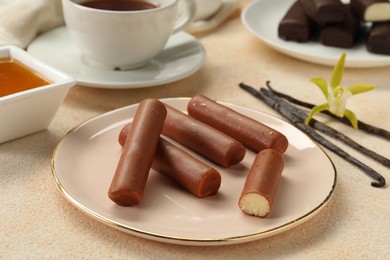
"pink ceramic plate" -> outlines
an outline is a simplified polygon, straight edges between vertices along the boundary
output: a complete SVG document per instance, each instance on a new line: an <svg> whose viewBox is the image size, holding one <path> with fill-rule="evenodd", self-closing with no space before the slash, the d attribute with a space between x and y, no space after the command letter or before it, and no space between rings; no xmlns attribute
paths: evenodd
<svg viewBox="0 0 390 260"><path fill-rule="evenodd" d="M137 236L170 243L194 245L221 245L246 242L277 234L300 224L312 217L322 209L329 200L334 191L336 183L336 173L333 164L324 152L308 137L289 123L263 113L236 105L226 104L228 106L246 115L262 122L278 130L286 135L290 143L289 147L285 154L285 168L271 214L267 218L261 219L243 214L237 204L245 179L255 155L253 152L248 151L242 163L228 169L223 169L211 163L222 174L222 184L218 194L212 197L201 199L195 197L152 170L149 176L143 200L138 207L119 207L108 198L107 193L121 150L117 137L123 125L130 121L135 113L137 105L128 106L102 115L88 121L68 133L57 146L53 154L52 163L52 173L61 192L69 201L84 212L105 224ZM162 101L185 112L189 98L162 99Z"/></svg>

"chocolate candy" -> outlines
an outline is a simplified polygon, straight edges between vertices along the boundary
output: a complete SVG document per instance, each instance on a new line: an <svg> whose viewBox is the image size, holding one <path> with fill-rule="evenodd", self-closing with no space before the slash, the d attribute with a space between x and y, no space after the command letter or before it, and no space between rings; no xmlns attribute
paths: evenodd
<svg viewBox="0 0 390 260"><path fill-rule="evenodd" d="M370 52L378 54L385 54L390 55L390 21L388 22L382 22L374 23L371 28L369 34L367 41L367 50Z"/></svg>
<svg viewBox="0 0 390 260"><path fill-rule="evenodd" d="M229 167L238 163L245 157L246 150L243 144L231 137L206 124L201 122L174 108L167 105L165 105L167 109L167 114L162 131L162 134L172 139L203 156L209 160L223 167Z"/></svg>
<svg viewBox="0 0 390 260"><path fill-rule="evenodd" d="M320 35L320 42L324 45L333 47L350 48L354 46L357 41L360 24L356 18L351 12L347 12L346 18L343 22L326 24L321 30Z"/></svg>
<svg viewBox="0 0 390 260"><path fill-rule="evenodd" d="M351 0L350 3L353 12L361 21L370 22L385 21L390 20L390 2L387 0Z"/></svg>
<svg viewBox="0 0 390 260"><path fill-rule="evenodd" d="M283 134L272 128L262 123L242 114L202 95L195 95L190 101L187 106L187 110L190 116L226 134L237 140L249 149L256 152L269 148L271 148L280 153L284 153L288 147L288 140Z"/></svg>
<svg viewBox="0 0 390 260"><path fill-rule="evenodd" d="M303 8L305 12L310 18L318 23L322 24L332 22L340 22L344 20L346 15L346 9L340 0L299 0L299 1Z"/></svg>
<svg viewBox="0 0 390 260"><path fill-rule="evenodd" d="M215 195L219 190L221 183L221 176L219 172L191 155L185 151L164 139L160 137L160 139L152 166L154 170L167 177L199 198Z"/></svg>
<svg viewBox="0 0 390 260"><path fill-rule="evenodd" d="M257 154L245 182L238 204L240 209L246 214L261 217L265 217L270 213L272 206L279 184L284 166L284 158L277 151L270 149L266 149Z"/></svg>
<svg viewBox="0 0 390 260"><path fill-rule="evenodd" d="M304 42L309 41L310 37L310 31L311 23L308 17L305 13L300 3L298 1L294 2L280 22L278 28L278 36L282 39L287 41Z"/></svg>
<svg viewBox="0 0 390 260"><path fill-rule="evenodd" d="M133 122L124 145L119 161L108 192L109 198L117 204L121 206L133 206L139 204L142 198L149 173L157 147L160 135L167 112L165 106L159 101L155 99L146 99L140 102L133 120Z"/></svg>
<svg viewBox="0 0 390 260"><path fill-rule="evenodd" d="M219 172L196 158L179 147L161 137L160 137L152 165L152 169L167 177L171 180L201 199L202 198L214 195L218 192L221 184L221 176ZM118 137L118 141L122 147L124 146L131 128L131 124L127 124L122 129Z"/></svg>

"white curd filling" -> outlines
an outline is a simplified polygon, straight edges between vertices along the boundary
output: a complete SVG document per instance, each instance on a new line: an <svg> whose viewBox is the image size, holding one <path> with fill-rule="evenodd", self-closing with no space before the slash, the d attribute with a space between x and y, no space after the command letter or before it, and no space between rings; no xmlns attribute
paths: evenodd
<svg viewBox="0 0 390 260"><path fill-rule="evenodd" d="M386 3L379 3L373 4L367 8L364 15L364 19L367 21L382 21L389 20L390 18L390 3L388 2Z"/></svg>
<svg viewBox="0 0 390 260"><path fill-rule="evenodd" d="M240 209L247 214L256 216L261 217L263 217L267 215L270 211L270 205L268 200L263 196L259 194L255 193L249 193L242 197L239 204Z"/></svg>

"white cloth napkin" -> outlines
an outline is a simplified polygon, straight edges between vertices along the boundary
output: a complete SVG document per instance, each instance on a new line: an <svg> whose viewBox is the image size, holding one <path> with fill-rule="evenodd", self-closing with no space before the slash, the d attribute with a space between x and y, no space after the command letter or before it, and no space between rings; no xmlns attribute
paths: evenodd
<svg viewBox="0 0 390 260"><path fill-rule="evenodd" d="M14 45L25 49L29 43L39 34L58 26L64 24L62 13L61 0L0 0L0 46L5 45Z"/></svg>

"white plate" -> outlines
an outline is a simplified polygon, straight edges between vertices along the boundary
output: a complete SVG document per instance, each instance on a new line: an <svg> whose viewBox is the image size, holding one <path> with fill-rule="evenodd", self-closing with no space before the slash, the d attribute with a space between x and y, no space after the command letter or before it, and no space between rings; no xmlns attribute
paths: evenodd
<svg viewBox="0 0 390 260"><path fill-rule="evenodd" d="M226 104L228 106L246 115L262 122L284 133L291 143L285 154L285 167L272 211L268 217L263 219L246 215L239 209L237 203L247 174L256 154L248 150L243 162L226 170L206 161L220 171L222 178L221 188L216 196L200 199L178 187L161 175L151 170L142 202L136 207L119 207L109 199L107 194L121 151L117 138L122 127L134 116L137 105L128 106L102 115L88 121L68 133L54 150L52 161L52 172L58 186L65 197L79 209L105 224L131 234L154 240L177 244L200 245L221 245L246 242L270 236L287 230L302 223L315 215L326 205L334 191L336 183L336 174L334 166L327 156L310 138L288 123L263 113L236 105ZM185 111L189 98L162 99L162 101L180 110Z"/></svg>
<svg viewBox="0 0 390 260"><path fill-rule="evenodd" d="M246 28L265 43L271 47L283 53L302 60L314 63L334 66L343 51L347 53L346 67L359 67L363 68L385 66L390 66L390 56L369 53L366 48L364 43L360 43L353 48L348 49L329 47L325 46L318 42L313 41L305 43L288 42L280 39L277 34L278 24L292 4L295 0L256 0L247 5L242 12L241 19Z"/></svg>
<svg viewBox="0 0 390 260"><path fill-rule="evenodd" d="M36 38L28 47L27 51L34 56L47 63L69 74L75 78L79 85L104 88L135 88L155 86L179 80L188 76L194 73L201 68L205 60L206 53L202 45L192 36L187 33L183 32L176 33L171 37L161 53L152 60L149 65L136 70L125 71L105 70L92 67L84 62L82 53L74 43L71 38L66 27L60 27L43 34Z"/></svg>

